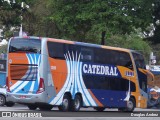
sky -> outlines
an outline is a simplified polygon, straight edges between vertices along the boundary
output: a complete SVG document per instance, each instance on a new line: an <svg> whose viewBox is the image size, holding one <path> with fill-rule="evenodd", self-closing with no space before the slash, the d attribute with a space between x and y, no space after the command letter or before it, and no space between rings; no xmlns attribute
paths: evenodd
<svg viewBox="0 0 160 120"><path fill-rule="evenodd" d="M4 39L0 42L0 46L6 45L8 42L7 43L6 39Z"/></svg>

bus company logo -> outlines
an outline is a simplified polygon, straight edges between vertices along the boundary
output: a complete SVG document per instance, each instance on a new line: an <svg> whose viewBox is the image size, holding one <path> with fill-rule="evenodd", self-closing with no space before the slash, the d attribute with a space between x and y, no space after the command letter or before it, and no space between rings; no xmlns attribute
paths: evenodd
<svg viewBox="0 0 160 120"><path fill-rule="evenodd" d="M2 117L12 117L12 116L11 112L2 112Z"/></svg>
<svg viewBox="0 0 160 120"><path fill-rule="evenodd" d="M89 74L98 75L113 76L119 76L119 74L118 70L116 66L101 65L93 64L85 64L87 63L83 64L83 68L82 66L83 70L82 70L84 74Z"/></svg>
<svg viewBox="0 0 160 120"><path fill-rule="evenodd" d="M2 112L2 116L0 116L4 118L13 117L18 117L16 118L20 117L18 118L25 118L23 117L27 118L25 117L34 118L42 117L42 113L34 112Z"/></svg>

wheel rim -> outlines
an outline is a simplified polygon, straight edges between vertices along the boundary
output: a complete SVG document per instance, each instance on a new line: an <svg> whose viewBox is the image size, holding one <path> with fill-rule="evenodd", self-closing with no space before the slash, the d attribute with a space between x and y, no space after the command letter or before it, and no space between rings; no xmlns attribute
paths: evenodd
<svg viewBox="0 0 160 120"><path fill-rule="evenodd" d="M64 99L63 101L63 105L66 110L68 106L68 99Z"/></svg>
<svg viewBox="0 0 160 120"><path fill-rule="evenodd" d="M132 101L128 101L127 105L129 110L132 110L134 105L133 106L133 102Z"/></svg>
<svg viewBox="0 0 160 120"><path fill-rule="evenodd" d="M4 99L1 95L0 97L0 105L3 105L4 103Z"/></svg>
<svg viewBox="0 0 160 120"><path fill-rule="evenodd" d="M75 107L77 110L80 106L80 102L77 98L75 101Z"/></svg>

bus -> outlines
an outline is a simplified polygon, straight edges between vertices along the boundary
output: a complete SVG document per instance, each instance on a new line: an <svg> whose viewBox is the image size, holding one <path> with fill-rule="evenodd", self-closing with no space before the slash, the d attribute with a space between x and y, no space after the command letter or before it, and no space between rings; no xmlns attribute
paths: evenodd
<svg viewBox="0 0 160 120"><path fill-rule="evenodd" d="M135 107L143 108L147 108L147 101L148 97L147 92L147 77L149 73L145 68L145 64L143 55L133 50L116 47L106 46L87 43L66 40L60 39L27 36L23 37L14 37L9 40L8 48L7 69L7 76L6 80L7 88L7 101L11 102L24 104L28 106L29 109L34 110L38 108L41 110L51 110L55 105L62 111L79 111L81 107L92 107L98 111L102 111L106 108L117 108L121 111L133 111Z"/></svg>
<svg viewBox="0 0 160 120"><path fill-rule="evenodd" d="M6 80L6 60L0 60L0 84L1 86L5 86Z"/></svg>

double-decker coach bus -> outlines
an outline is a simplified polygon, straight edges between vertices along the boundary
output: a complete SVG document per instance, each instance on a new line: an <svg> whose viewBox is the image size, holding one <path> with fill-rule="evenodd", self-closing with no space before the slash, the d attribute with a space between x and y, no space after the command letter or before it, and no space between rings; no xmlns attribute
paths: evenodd
<svg viewBox="0 0 160 120"><path fill-rule="evenodd" d="M79 111L81 107L92 107L98 111L102 111L106 108L117 108L122 111L133 111L135 107L143 108L147 108L147 74L150 73L145 70L145 65L143 56L139 53L135 51L116 47L104 46L86 43L69 41L65 40L49 38L29 37L15 37L10 39L8 47L7 74L7 101L17 103L27 104L28 108L33 110L38 108L42 110L51 110L53 106L58 106L59 110L64 111Z"/></svg>

